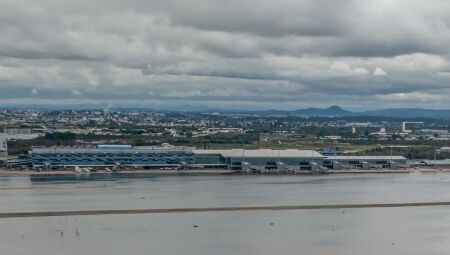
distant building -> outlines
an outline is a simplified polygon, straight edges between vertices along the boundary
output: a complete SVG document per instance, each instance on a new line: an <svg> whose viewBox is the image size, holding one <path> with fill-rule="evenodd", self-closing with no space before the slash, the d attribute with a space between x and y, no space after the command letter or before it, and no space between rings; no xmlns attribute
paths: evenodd
<svg viewBox="0 0 450 255"><path fill-rule="evenodd" d="M322 151L322 155L326 156L330 156L343 155L344 153L343 151L339 151L334 148L324 148L323 153Z"/></svg>
<svg viewBox="0 0 450 255"><path fill-rule="evenodd" d="M420 130L416 130L413 134L411 133L405 133L411 138L416 138L420 137L421 139L430 140L450 140L450 134L448 130L443 130L425 129L421 129Z"/></svg>
<svg viewBox="0 0 450 255"><path fill-rule="evenodd" d="M428 136L445 137L449 135L449 131L447 130L443 130L425 129L420 129L422 130L418 130L417 133Z"/></svg>
<svg viewBox="0 0 450 255"><path fill-rule="evenodd" d="M410 133L416 131L424 129L424 122L402 122L402 132L406 133Z"/></svg>
<svg viewBox="0 0 450 255"><path fill-rule="evenodd" d="M7 135L3 133L0 133L0 157L6 157L8 155L7 140Z"/></svg>
<svg viewBox="0 0 450 255"><path fill-rule="evenodd" d="M208 128L205 133L206 134L212 134L225 133L240 134L244 133L244 130L241 128Z"/></svg>
<svg viewBox="0 0 450 255"><path fill-rule="evenodd" d="M4 128L4 132L9 140L29 140L34 139L43 135L42 133L38 133L38 134L32 132L34 131L30 128Z"/></svg>
<svg viewBox="0 0 450 255"><path fill-rule="evenodd" d="M6 133L8 135L28 135L32 134L32 129L30 128L4 128L4 133Z"/></svg>
<svg viewBox="0 0 450 255"><path fill-rule="evenodd" d="M270 140L271 136L269 133L260 133L259 137L261 142L268 142Z"/></svg>
<svg viewBox="0 0 450 255"><path fill-rule="evenodd" d="M322 137L321 138L321 139L332 140L338 140L342 139L342 136L324 136Z"/></svg>
<svg viewBox="0 0 450 255"><path fill-rule="evenodd" d="M387 133L385 128L384 127L379 129L381 130L377 132L370 133L369 136L374 137L381 140L384 140L393 135L392 133Z"/></svg>

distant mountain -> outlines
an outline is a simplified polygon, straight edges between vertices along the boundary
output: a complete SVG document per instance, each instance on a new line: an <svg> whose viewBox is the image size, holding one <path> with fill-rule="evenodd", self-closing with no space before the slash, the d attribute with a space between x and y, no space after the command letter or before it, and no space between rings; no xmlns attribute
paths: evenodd
<svg viewBox="0 0 450 255"><path fill-rule="evenodd" d="M410 108L393 108L389 109L360 112L356 113L356 115L361 116L370 116L385 117L408 118L425 118L446 119L450 119L450 110L436 110L432 109Z"/></svg>
<svg viewBox="0 0 450 255"><path fill-rule="evenodd" d="M269 115L284 115L288 116L309 117L340 117L349 116L353 114L352 112L345 110L338 106L332 106L328 108L310 108L294 110L272 110L256 111L246 112L244 113L249 113Z"/></svg>
<svg viewBox="0 0 450 255"><path fill-rule="evenodd" d="M88 105L10 105L0 104L0 109L36 109L59 110L100 110L104 109L121 110L137 110L144 111L153 110L157 111L192 112L196 112L213 113L211 112L228 113L255 114L268 116L271 115L290 116L305 117L379 117L405 119L419 118L430 119L450 120L450 110L446 109L433 109L411 108L390 108L386 109L357 112L346 110L337 105L326 108L309 108L294 110L235 110L216 108L198 105L158 106L154 106L150 107L145 105L137 106L122 105L110 106L98 104Z"/></svg>
<svg viewBox="0 0 450 255"><path fill-rule="evenodd" d="M287 116L310 117L382 117L406 119L416 118L439 119L443 119L450 120L450 110L436 110L432 109L410 108L394 108L359 112L355 112L343 109L339 106L332 106L328 108L310 108L286 111L282 110L271 110L244 112L247 113L259 114L268 115L282 115Z"/></svg>
<svg viewBox="0 0 450 255"><path fill-rule="evenodd" d="M310 108L297 110L293 111L294 114L298 116L308 116L329 117L339 117L350 116L354 114L353 112L345 110L338 106L333 106L324 109L320 108Z"/></svg>

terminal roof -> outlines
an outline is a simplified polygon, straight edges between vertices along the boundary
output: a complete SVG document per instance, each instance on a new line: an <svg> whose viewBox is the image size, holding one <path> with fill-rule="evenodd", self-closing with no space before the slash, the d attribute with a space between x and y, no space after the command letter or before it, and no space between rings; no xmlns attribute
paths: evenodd
<svg viewBox="0 0 450 255"><path fill-rule="evenodd" d="M311 158L324 158L324 156L316 151L312 150L307 150L289 149L283 150L261 149L252 150L234 149L220 149L218 150L193 150L194 154L219 154L225 157L288 157Z"/></svg>

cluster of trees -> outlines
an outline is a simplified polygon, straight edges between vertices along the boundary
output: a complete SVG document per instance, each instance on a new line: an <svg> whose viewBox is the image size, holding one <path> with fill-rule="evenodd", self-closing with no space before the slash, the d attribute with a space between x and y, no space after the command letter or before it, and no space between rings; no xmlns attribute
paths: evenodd
<svg viewBox="0 0 450 255"><path fill-rule="evenodd" d="M75 144L76 136L75 134L68 132L57 132L53 133L48 133L41 137L31 140L10 140L8 143L8 150L9 154L13 155L26 154L30 150L32 146L40 146L71 145Z"/></svg>
<svg viewBox="0 0 450 255"><path fill-rule="evenodd" d="M200 147L206 147L211 144L226 145L226 144L235 145L250 144L255 142L259 140L259 135L257 134L245 133L247 134L217 134L205 136L197 137L168 138L166 142L176 145L186 145Z"/></svg>
<svg viewBox="0 0 450 255"><path fill-rule="evenodd" d="M436 151L436 159L445 159L450 158L450 152L439 152L439 147L428 145L416 145L414 146L407 147L401 148L392 148L392 154L394 155L403 156L409 159L414 160L420 160L427 159L432 160L435 156ZM365 151L364 154L367 155L391 155L391 148L387 147L378 147L373 149ZM361 154L363 153L358 153Z"/></svg>
<svg viewBox="0 0 450 255"><path fill-rule="evenodd" d="M53 141L64 141L75 140L76 136L76 135L70 132L55 132L53 133L46 133L44 137L40 138L41 139Z"/></svg>

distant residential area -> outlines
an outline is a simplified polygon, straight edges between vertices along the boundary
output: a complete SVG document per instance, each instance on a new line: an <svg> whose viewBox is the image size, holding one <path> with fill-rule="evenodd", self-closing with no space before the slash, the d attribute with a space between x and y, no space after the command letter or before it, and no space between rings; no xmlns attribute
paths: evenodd
<svg viewBox="0 0 450 255"><path fill-rule="evenodd" d="M424 160L444 160L450 157L449 142L450 138L448 121L440 119L414 118L408 119L373 116L352 116L348 117L338 116L294 116L277 113L247 112L180 112L133 110L33 110L6 109L0 111L0 138L3 142L0 157L25 160L31 158L31 152L36 148L77 147L91 148L105 144L141 147L168 145L178 147L186 147L203 150L226 149L240 149L249 150L268 149L283 150L287 149L310 150L316 151L326 156L401 156L411 161Z"/></svg>

